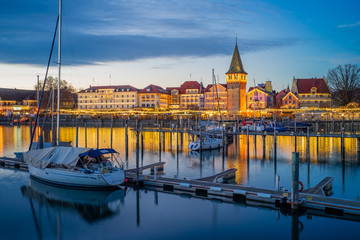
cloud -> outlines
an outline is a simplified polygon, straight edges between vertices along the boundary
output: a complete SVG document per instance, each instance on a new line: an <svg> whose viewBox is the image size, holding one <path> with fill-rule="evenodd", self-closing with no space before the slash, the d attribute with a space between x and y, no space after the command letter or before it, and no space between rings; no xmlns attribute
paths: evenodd
<svg viewBox="0 0 360 240"><path fill-rule="evenodd" d="M250 2L235 1L175 0L142 1L114 0L105 1L89 0L74 0L63 2L63 8L62 49L63 63L80 65L95 64L112 61L129 61L138 59L158 57L207 56L226 54L232 54L236 34L241 32L244 37L238 39L238 45L241 52L259 51L271 48L297 44L300 40L295 37L291 39L284 35L280 38L272 38L265 30L259 31L254 30L254 22L261 13L255 11ZM28 0L6 1L0 9L0 62L7 63L19 63L43 65L47 62L57 16L58 7L56 1L33 0L30 5ZM272 34L274 29L268 29Z"/></svg>
<svg viewBox="0 0 360 240"><path fill-rule="evenodd" d="M348 28L360 26L360 21L359 21L355 23L349 24L338 25L338 28Z"/></svg>

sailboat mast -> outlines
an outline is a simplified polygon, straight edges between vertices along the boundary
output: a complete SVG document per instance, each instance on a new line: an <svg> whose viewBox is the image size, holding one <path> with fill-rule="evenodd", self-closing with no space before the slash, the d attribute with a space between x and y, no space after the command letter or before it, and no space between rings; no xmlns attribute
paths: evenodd
<svg viewBox="0 0 360 240"><path fill-rule="evenodd" d="M62 0L59 0L59 16L58 41L58 87L57 106L57 126L56 133L57 131L56 140L56 144L59 145L59 138L60 120L60 88L61 70L61 35L62 9Z"/></svg>

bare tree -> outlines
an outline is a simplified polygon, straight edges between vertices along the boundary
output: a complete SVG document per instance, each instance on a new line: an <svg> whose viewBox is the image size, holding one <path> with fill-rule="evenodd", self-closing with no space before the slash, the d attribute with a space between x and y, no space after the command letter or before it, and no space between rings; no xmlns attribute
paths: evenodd
<svg viewBox="0 0 360 240"><path fill-rule="evenodd" d="M331 91L334 104L338 106L342 106L347 104L356 100L356 92L360 87L360 68L356 65L348 64L343 65L339 65L335 68L328 71L327 77L327 81Z"/></svg>

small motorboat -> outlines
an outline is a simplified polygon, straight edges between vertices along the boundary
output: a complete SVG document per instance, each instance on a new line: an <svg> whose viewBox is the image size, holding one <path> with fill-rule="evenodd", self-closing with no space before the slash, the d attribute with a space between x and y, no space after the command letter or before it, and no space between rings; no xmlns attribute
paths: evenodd
<svg viewBox="0 0 360 240"><path fill-rule="evenodd" d="M219 138L216 138L208 136L205 136L201 138L203 139L198 138L198 139L194 141L189 143L188 148L189 146L189 150L194 151L200 150L200 142L202 145L202 150L209 150L223 147L223 140Z"/></svg>

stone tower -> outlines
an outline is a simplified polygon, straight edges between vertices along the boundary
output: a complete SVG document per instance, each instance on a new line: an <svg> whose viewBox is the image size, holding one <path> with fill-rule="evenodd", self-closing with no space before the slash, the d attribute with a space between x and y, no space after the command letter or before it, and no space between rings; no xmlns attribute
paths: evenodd
<svg viewBox="0 0 360 240"><path fill-rule="evenodd" d="M233 54L232 60L229 69L226 74L227 89L228 99L228 109L229 113L235 113L239 111L246 111L246 94L247 74L244 69L240 56L236 41L236 45Z"/></svg>

